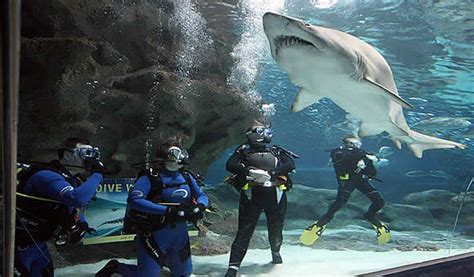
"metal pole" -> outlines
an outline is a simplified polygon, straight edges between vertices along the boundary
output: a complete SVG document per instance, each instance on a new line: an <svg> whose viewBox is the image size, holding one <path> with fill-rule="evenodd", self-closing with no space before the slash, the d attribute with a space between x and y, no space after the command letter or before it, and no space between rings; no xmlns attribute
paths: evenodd
<svg viewBox="0 0 474 277"><path fill-rule="evenodd" d="M19 79L20 33L20 12L21 0L5 0L3 7L3 47L3 62L4 66L3 79L3 160L4 210L3 208L4 217L3 226L4 230L3 241L4 245L3 254L3 276L13 276L15 231L16 181L17 141L18 109Z"/></svg>

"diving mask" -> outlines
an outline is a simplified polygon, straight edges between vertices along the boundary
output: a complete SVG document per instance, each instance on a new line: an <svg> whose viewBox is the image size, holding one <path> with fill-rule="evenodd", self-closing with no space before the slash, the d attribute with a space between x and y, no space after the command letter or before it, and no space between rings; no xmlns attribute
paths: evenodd
<svg viewBox="0 0 474 277"><path fill-rule="evenodd" d="M256 127L254 130L255 133L261 136L268 137L273 137L273 134L272 129L264 127Z"/></svg>
<svg viewBox="0 0 474 277"><path fill-rule="evenodd" d="M362 145L361 141L359 139L355 138L349 138L344 140L343 139L344 146L347 148L360 148Z"/></svg>
<svg viewBox="0 0 474 277"><path fill-rule="evenodd" d="M76 155L85 160L86 159L97 159L97 161L100 157L100 153L99 148L90 146L88 145L81 145L77 147L76 147L74 151Z"/></svg>
<svg viewBox="0 0 474 277"><path fill-rule="evenodd" d="M174 161L178 163L182 162L190 157L187 151L176 146L173 146L169 148L168 152L168 156L169 160Z"/></svg>
<svg viewBox="0 0 474 277"><path fill-rule="evenodd" d="M252 142L259 142L270 143L273 136L273 132L272 129L264 126L257 126L252 129L252 130L247 132L246 135L249 141Z"/></svg>

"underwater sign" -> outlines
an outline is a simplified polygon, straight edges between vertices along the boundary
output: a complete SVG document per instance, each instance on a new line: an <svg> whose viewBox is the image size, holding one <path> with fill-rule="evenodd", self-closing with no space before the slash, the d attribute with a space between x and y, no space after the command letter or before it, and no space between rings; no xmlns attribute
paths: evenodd
<svg viewBox="0 0 474 277"><path fill-rule="evenodd" d="M126 210L128 193L132 188L136 178L104 178L97 189L95 200L92 201L84 212L85 219L88 221L89 227L95 229L95 233L86 235L83 241L84 245L108 243L126 241L130 241L134 239L135 235L122 233L123 221ZM196 231L190 231L188 235L193 236L197 235Z"/></svg>

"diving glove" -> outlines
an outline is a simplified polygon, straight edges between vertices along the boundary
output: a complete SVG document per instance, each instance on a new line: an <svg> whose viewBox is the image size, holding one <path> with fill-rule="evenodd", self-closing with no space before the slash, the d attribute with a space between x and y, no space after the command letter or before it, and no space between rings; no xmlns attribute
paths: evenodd
<svg viewBox="0 0 474 277"><path fill-rule="evenodd" d="M166 211L165 215L173 218L180 217L181 217L185 216L185 212L178 206L168 206Z"/></svg>
<svg viewBox="0 0 474 277"><path fill-rule="evenodd" d="M103 175L107 174L108 172L105 167L103 163L99 160L94 158L86 158L84 161L84 166L86 169L88 171L92 173L99 173Z"/></svg>
<svg viewBox="0 0 474 277"><path fill-rule="evenodd" d="M200 203L196 205L193 205L193 218L196 219L202 219L204 217L205 209L206 211L206 206L204 204Z"/></svg>
<svg viewBox="0 0 474 277"><path fill-rule="evenodd" d="M360 159L362 160L359 160L356 166L357 167L355 171L353 172L358 173L359 173L364 169L366 168L366 164L365 164L364 160Z"/></svg>

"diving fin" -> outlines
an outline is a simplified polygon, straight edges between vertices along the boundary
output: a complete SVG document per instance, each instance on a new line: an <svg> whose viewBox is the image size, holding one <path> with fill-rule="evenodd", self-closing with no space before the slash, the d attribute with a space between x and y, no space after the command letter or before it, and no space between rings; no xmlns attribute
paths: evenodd
<svg viewBox="0 0 474 277"><path fill-rule="evenodd" d="M322 233L325 229L325 225L323 226L318 226L316 221L305 229L303 233L300 237L300 242L304 244L309 246L316 242L316 241L322 234Z"/></svg>
<svg viewBox="0 0 474 277"><path fill-rule="evenodd" d="M378 244L384 244L388 243L391 239L391 236L390 231L386 225L382 224L381 228L374 225L373 226L375 229L377 233L377 236Z"/></svg>

